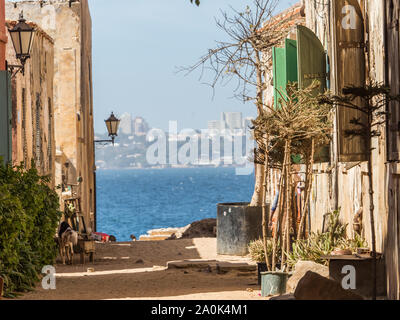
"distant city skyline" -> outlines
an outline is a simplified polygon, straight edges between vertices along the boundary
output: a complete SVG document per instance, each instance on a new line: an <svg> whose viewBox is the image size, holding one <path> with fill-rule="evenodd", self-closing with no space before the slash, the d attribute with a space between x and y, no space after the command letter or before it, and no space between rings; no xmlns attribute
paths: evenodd
<svg viewBox="0 0 400 320"><path fill-rule="evenodd" d="M242 112L235 112L223 111L220 116L221 116L220 120L209 120L204 124L200 127L192 128L190 129L197 130L220 130L229 129L233 130L240 129L247 129L251 124L251 120L255 119L252 117L244 117ZM119 134L130 135L146 135L150 129L162 129L153 126L144 118L140 116L134 116L132 113L126 112L119 117L120 121ZM105 127L104 130L96 132L99 136L107 133ZM188 129L188 126L181 125L181 129Z"/></svg>
<svg viewBox="0 0 400 320"><path fill-rule="evenodd" d="M93 27L93 57L95 133L105 132L105 122L112 110L118 117L127 112L141 116L147 120L152 127L168 130L169 121L178 121L179 129L207 127L207 122L212 119L219 119L221 112L228 110L234 112L243 112L243 117L256 116L256 108L250 103L245 105L232 97L236 82L224 86L220 85L216 89L214 99L212 89L199 81L199 72L188 76L176 73L177 67L194 64L210 48L215 47L215 40L226 40L226 36L216 26L214 17L220 17L219 10L230 11L229 6L242 11L251 1L236 0L202 1L200 8L184 0L175 0L169 1L161 0L143 1L121 0L116 1L100 0L89 0ZM282 10L297 2L293 0L280 1L277 10Z"/></svg>

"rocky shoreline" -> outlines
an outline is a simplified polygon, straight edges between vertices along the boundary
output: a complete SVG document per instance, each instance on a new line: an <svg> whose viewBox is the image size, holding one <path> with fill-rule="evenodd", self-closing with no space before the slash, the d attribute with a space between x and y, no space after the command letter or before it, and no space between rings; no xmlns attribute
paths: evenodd
<svg viewBox="0 0 400 320"><path fill-rule="evenodd" d="M153 241L176 240L182 239L205 238L216 238L216 227L217 223L216 219L204 219L193 223L184 227L178 228L170 228L156 229L148 231L147 235L140 236L139 241Z"/></svg>

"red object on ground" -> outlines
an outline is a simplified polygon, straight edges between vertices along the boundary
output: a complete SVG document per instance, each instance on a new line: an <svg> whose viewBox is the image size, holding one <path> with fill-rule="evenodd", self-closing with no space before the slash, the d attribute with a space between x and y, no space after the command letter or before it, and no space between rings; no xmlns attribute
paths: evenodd
<svg viewBox="0 0 400 320"><path fill-rule="evenodd" d="M109 240L110 236L108 234L95 232L96 233L92 233L94 234L96 239L95 240L103 242L109 242Z"/></svg>

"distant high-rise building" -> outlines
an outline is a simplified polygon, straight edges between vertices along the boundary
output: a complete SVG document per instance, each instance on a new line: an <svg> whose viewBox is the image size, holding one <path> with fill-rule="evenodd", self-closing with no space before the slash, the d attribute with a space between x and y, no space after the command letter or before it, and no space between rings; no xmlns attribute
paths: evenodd
<svg viewBox="0 0 400 320"><path fill-rule="evenodd" d="M138 136L142 136L147 135L148 131L149 133L150 128L148 124L144 118L140 117L136 117L132 122L133 131L134 135Z"/></svg>
<svg viewBox="0 0 400 320"><path fill-rule="evenodd" d="M221 121L215 120L213 120L208 122L208 130L221 130Z"/></svg>
<svg viewBox="0 0 400 320"><path fill-rule="evenodd" d="M132 133L132 118L131 114L125 113L121 116L120 129L121 133L125 134L126 135L131 135Z"/></svg>
<svg viewBox="0 0 400 320"><path fill-rule="evenodd" d="M238 129L242 129L243 127L243 120L242 122L243 117L241 112L223 112L221 116L222 128L223 129L229 129L233 130Z"/></svg>

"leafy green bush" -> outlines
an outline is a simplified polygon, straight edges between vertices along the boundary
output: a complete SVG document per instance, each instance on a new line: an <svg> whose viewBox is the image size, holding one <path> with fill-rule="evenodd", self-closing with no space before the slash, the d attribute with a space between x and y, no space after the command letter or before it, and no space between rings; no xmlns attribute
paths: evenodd
<svg viewBox="0 0 400 320"><path fill-rule="evenodd" d="M49 187L49 177L41 177L32 163L32 169L24 170L23 166L13 167L0 164L0 275L5 281L5 297L15 297L17 293L30 291L39 279L42 267L53 264L57 255L57 250L54 237L61 214L59 210L59 199L57 193Z"/></svg>
<svg viewBox="0 0 400 320"><path fill-rule="evenodd" d="M302 240L298 240L293 243L293 248L292 252L286 253L288 260L289 267L294 267L298 261L312 261L317 263L326 265L328 261L321 257L330 255L335 249L348 249L354 252L358 248L367 247L365 240L358 236L353 239L347 239L346 234L347 225L343 225L340 221L339 217L340 213L339 210L329 214L328 231L320 234L320 232L311 234L308 239Z"/></svg>

